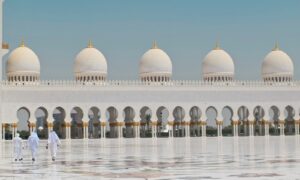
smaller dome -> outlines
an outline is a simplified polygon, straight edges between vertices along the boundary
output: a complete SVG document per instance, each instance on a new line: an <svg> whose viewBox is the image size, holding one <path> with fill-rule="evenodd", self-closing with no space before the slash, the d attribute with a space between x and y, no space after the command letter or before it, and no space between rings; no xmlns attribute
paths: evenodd
<svg viewBox="0 0 300 180"><path fill-rule="evenodd" d="M77 79L82 77L86 77L88 79L94 79L95 76L95 80L99 78L99 80L103 80L103 78L105 79L107 75L107 62L105 57L104 56L98 49L94 48L91 42L89 42L89 44L87 48L85 48L79 52L75 59L74 68L74 75Z"/></svg>
<svg viewBox="0 0 300 180"><path fill-rule="evenodd" d="M21 46L12 51L8 58L6 70L7 75L9 79L18 76L31 77L29 78L34 77L35 80L39 78L40 72L40 64L38 56L29 48L25 46L24 42L22 42Z"/></svg>
<svg viewBox="0 0 300 180"><path fill-rule="evenodd" d="M140 60L139 69L140 78L145 80L154 81L165 81L170 79L172 75L172 63L171 59L163 50L159 49L156 43L157 42L154 42L153 47L144 54ZM155 79L159 79L160 80L155 80Z"/></svg>
<svg viewBox="0 0 300 180"><path fill-rule="evenodd" d="M292 59L283 51L279 49L278 45L276 45L274 49L264 58L262 65L262 75L264 80L267 81L288 81L292 80L294 72L294 67Z"/></svg>
<svg viewBox="0 0 300 180"><path fill-rule="evenodd" d="M214 81L215 80L232 80L234 76L234 70L235 72L233 59L231 57L227 52L220 48L218 44L217 44L215 48L207 54L203 61L202 66L202 71L204 80Z"/></svg>

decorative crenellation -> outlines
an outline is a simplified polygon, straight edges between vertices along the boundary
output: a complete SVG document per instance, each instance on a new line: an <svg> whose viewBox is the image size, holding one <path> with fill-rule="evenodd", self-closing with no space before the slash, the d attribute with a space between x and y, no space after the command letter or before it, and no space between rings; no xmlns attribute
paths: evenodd
<svg viewBox="0 0 300 180"><path fill-rule="evenodd" d="M168 87L235 87L233 88L240 87L290 87L288 88L295 87L300 88L300 81L282 82L260 81L218 81L214 82L199 80L174 80L163 82L156 82L136 80L117 80L86 82L69 80L45 80L29 82L15 81L9 81L5 80L0 82L0 86L10 88L17 87L21 87L19 86L26 87L75 87L79 88L92 87L100 87L133 86Z"/></svg>

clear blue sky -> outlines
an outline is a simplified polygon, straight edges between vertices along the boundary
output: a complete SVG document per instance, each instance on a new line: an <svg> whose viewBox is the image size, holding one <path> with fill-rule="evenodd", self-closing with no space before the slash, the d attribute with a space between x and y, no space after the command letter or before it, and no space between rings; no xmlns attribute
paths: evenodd
<svg viewBox="0 0 300 180"><path fill-rule="evenodd" d="M260 71L263 58L273 47L276 41L279 41L280 47L292 57L295 67L300 67L300 0L294 0L153 0L149 1L137 0L55 0L48 1L34 0L6 0L4 6L4 41L9 42L12 48L16 48L23 37L28 45L37 53L41 62L41 71L42 79L73 79L73 68L74 58L79 51L86 46L89 39L93 40L94 44L107 58L109 79L138 79L138 63L142 54L150 48L153 40L157 40L159 46L167 52L173 61L173 79L201 79L201 63L204 57L214 46L215 42L219 40L223 49L229 52L234 59L237 79L260 79ZM295 78L300 80L300 68L295 68Z"/></svg>

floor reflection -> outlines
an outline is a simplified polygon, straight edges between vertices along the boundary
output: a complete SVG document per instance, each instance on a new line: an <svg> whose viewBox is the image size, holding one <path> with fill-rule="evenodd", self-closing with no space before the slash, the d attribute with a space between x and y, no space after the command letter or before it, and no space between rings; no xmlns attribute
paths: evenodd
<svg viewBox="0 0 300 180"><path fill-rule="evenodd" d="M23 162L14 162L12 156L12 149L11 142L2 143L0 149L0 169L1 179L52 179L91 178L100 177L103 179L241 179L254 179L295 179L300 176L298 169L300 166L300 138L294 136L288 137L245 137L233 138L229 137L215 138L189 138L159 139L155 140L151 139L125 139L119 140L115 139L99 140L80 140L64 141L59 151L57 161L52 163L49 152L45 148L46 142L42 141L39 149L38 160L34 163L31 162L28 149L24 151L25 158Z"/></svg>

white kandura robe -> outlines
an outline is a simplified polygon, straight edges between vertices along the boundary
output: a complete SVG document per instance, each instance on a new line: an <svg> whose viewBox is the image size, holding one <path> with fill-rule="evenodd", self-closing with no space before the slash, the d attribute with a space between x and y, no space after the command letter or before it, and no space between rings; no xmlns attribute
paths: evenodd
<svg viewBox="0 0 300 180"><path fill-rule="evenodd" d="M57 148L57 146L61 144L61 143L58 136L57 135L54 131L50 133L49 136L48 140L48 144L51 154L51 156L52 158L56 158Z"/></svg>
<svg viewBox="0 0 300 180"><path fill-rule="evenodd" d="M39 143L39 139L36 133L34 131L29 138L28 141L28 145L31 151L32 157L33 158L35 159L36 157Z"/></svg>
<svg viewBox="0 0 300 180"><path fill-rule="evenodd" d="M22 151L23 147L22 142L23 141L22 138L18 137L15 137L13 140L14 154L14 158L19 160L23 158Z"/></svg>

